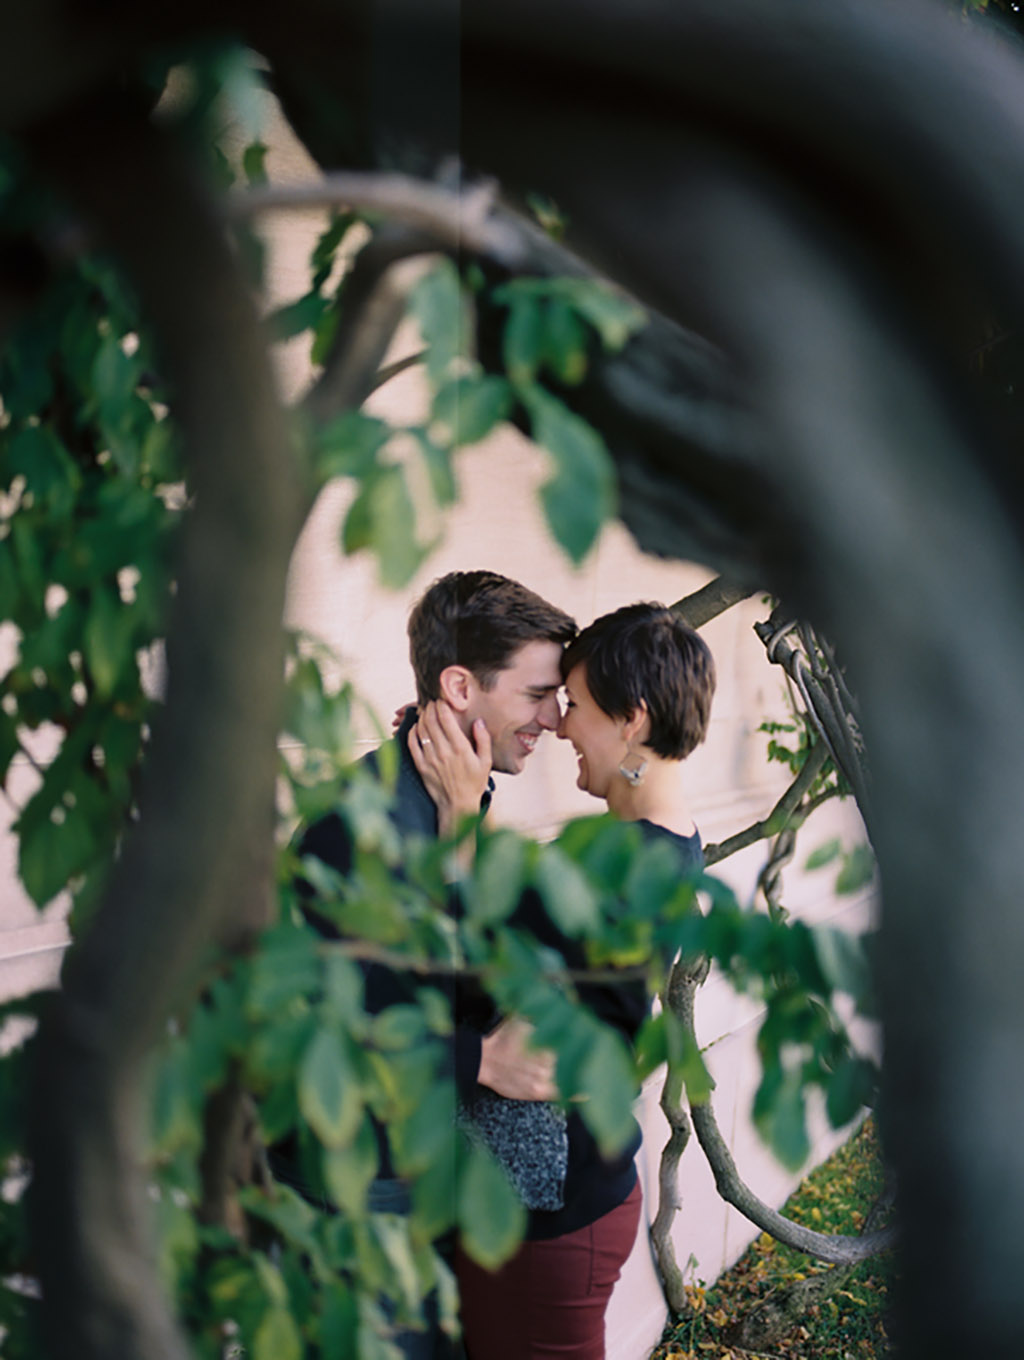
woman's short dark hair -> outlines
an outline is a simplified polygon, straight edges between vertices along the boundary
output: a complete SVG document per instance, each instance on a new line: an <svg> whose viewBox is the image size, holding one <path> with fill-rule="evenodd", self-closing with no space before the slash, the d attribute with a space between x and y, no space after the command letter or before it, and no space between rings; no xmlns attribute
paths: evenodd
<svg viewBox="0 0 1024 1360"><path fill-rule="evenodd" d="M626 718L644 703L650 719L650 733L644 745L667 759L684 759L706 736L715 681L714 661L706 644L698 634L666 607L657 603L635 603L600 617L583 630L563 653L561 666L563 679L580 663L585 664L587 688L599 707L611 717Z"/></svg>
<svg viewBox="0 0 1024 1360"><path fill-rule="evenodd" d="M541 640L566 644L577 634L575 620L521 584L490 570L451 572L433 583L413 608L409 621L410 656L420 704L439 697L441 671L456 663L469 669L485 691L492 686L499 672L511 665L515 653L529 642Z"/></svg>

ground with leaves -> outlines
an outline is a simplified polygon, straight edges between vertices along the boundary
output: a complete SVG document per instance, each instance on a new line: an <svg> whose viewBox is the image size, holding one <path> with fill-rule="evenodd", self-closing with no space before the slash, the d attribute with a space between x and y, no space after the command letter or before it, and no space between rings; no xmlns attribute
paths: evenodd
<svg viewBox="0 0 1024 1360"><path fill-rule="evenodd" d="M763 1351L751 1352L725 1343L730 1327L771 1291L830 1267L808 1263L808 1258L762 1233L737 1263L708 1289L700 1282L687 1290L694 1314L673 1329L651 1355L650 1360L812 1360L881 1360L891 1354L886 1318L894 1265L891 1252L863 1263L854 1270L832 1297L812 1307L792 1330ZM856 1234L883 1190L883 1178L875 1127L869 1119L846 1144L802 1182L785 1207L786 1216L821 1231Z"/></svg>

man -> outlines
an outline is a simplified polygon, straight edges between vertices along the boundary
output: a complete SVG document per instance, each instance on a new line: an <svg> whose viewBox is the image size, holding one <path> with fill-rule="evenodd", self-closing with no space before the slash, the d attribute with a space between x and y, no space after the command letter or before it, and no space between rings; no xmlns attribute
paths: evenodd
<svg viewBox="0 0 1024 1360"><path fill-rule="evenodd" d="M409 622L410 656L421 710L438 699L467 738L487 786L480 806L490 802L489 770L518 775L544 732L556 730L560 717L558 698L561 652L577 633L573 619L520 584L490 571L452 572L434 583L412 609ZM471 1089L479 1079L504 1096L535 1101L554 1095L552 1056L527 1047L528 1027L511 1019L484 1037L469 1029L457 1028L452 1045L454 1075L460 1089ZM397 776L389 815L400 836L437 836L451 829L439 826L437 810L409 750L410 734L417 722L417 710L408 711L395 737ZM299 854L315 856L342 874L352 865L352 839L343 817L333 812L307 829L300 839ZM414 999L415 981L377 963L364 968L366 1007L372 1014ZM381 1211L408 1212L407 1197L393 1170L385 1130L378 1127L380 1173L370 1192L370 1208ZM394 1338L408 1360L440 1360L446 1343L435 1328L422 1333L405 1332ZM273 1162L275 1172L296 1184L294 1153L285 1152ZM306 916L323 934L337 936L337 930L309 905ZM363 766L376 772L380 753L364 757Z"/></svg>

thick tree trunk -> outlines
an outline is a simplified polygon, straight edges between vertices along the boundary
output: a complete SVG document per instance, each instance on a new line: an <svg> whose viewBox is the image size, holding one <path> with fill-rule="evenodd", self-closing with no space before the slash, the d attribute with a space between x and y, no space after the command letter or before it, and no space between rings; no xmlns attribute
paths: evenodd
<svg viewBox="0 0 1024 1360"><path fill-rule="evenodd" d="M195 502L181 544L175 614L169 634L167 703L155 726L135 827L129 830L104 898L83 940L72 950L35 1042L32 1210L51 1352L99 1360L117 1355L182 1360L188 1355L157 1281L142 1156L146 1111L144 1062L173 1006L185 999L205 954L216 941L236 948L268 919L272 878L274 780L283 667L281 627L287 559L296 526L296 472L259 329L215 216L165 143L134 121L91 105L38 130L32 142L41 162L121 257L157 335L172 386Z"/></svg>

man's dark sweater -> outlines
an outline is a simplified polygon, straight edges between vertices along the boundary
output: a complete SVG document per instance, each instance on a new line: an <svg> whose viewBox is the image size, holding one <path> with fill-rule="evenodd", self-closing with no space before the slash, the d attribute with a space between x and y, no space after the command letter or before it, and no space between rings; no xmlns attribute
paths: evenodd
<svg viewBox="0 0 1024 1360"><path fill-rule="evenodd" d="M397 774L388 813L401 839L438 837L438 812L408 751L408 735L416 720L415 711L409 710L391 743L395 746ZM360 964L364 978L364 1002L367 1012L373 1016L394 1005L415 1003L417 988L431 986L448 997L455 1014L455 980L451 975L403 973L381 963L371 961ZM350 873L355 855L351 831L341 814L331 812L308 827L301 835L296 849L300 857L313 856L342 875ZM478 1030L465 1026L457 1026L451 1048L451 1072L460 1091L473 1090L480 1064L481 1036ZM310 924L327 939L340 939L340 930L311 904L312 890L300 879L299 893L308 899L303 911ZM387 1178L395 1176L384 1130L375 1123L380 1155L380 1177ZM379 775L380 753L375 749L358 763L373 776ZM490 804L491 790L489 786L482 801L483 810ZM282 1160L278 1160L275 1168L287 1172Z"/></svg>

